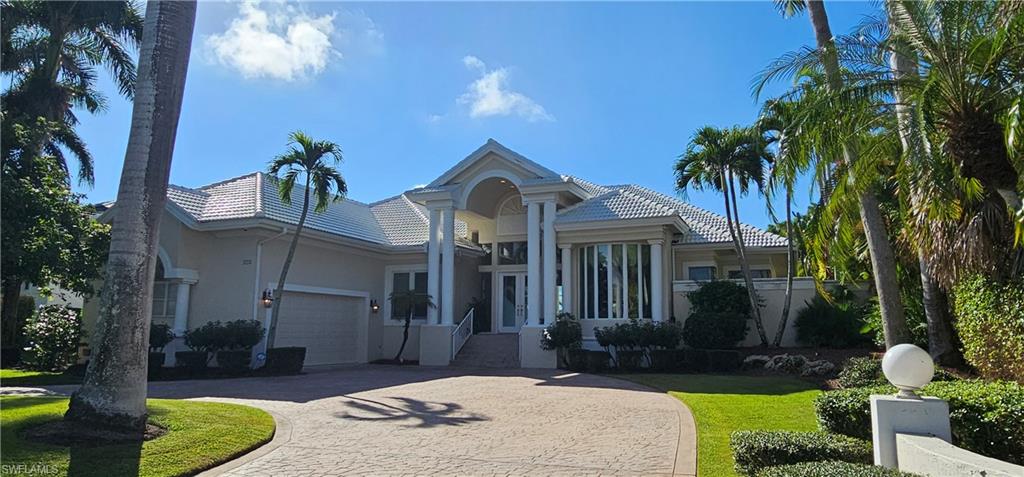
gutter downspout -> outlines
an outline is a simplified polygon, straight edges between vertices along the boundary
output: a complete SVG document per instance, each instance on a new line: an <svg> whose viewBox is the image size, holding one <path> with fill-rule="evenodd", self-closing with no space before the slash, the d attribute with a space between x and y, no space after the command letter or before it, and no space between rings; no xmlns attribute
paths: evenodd
<svg viewBox="0 0 1024 477"><path fill-rule="evenodd" d="M288 233L287 227L282 226L280 233L258 241L256 247L256 257L254 281L254 287L252 319L259 322L259 312L261 292L260 282L261 270L261 257L263 244L280 238ZM268 345L264 336L263 345L263 353L265 357ZM270 323L264 323L265 329ZM260 360L254 359L253 362L255 363Z"/></svg>

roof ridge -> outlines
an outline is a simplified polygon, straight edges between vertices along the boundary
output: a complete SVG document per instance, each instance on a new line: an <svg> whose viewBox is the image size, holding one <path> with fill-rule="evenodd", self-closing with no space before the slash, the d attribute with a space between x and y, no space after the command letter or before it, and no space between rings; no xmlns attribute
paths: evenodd
<svg viewBox="0 0 1024 477"><path fill-rule="evenodd" d="M417 215L429 226L429 220L422 212L417 205L413 202L403 193L400 196L405 202L409 204Z"/></svg>
<svg viewBox="0 0 1024 477"><path fill-rule="evenodd" d="M572 211L583 206L601 198L610 195L617 193L621 194L621 190L617 189L610 189L609 187L606 191L588 198L564 208L556 213L556 215L567 213Z"/></svg>
<svg viewBox="0 0 1024 477"><path fill-rule="evenodd" d="M665 196L662 194L657 192L635 184L630 184L620 190L624 193L636 198L646 203L651 204L671 214L679 215L679 211L674 208L653 199L637 193L630 189L639 189L645 193L650 194L654 194L660 196Z"/></svg>
<svg viewBox="0 0 1024 477"><path fill-rule="evenodd" d="M348 202L363 206L370 207L370 204L350 198L346 194L341 197L341 202ZM277 176L270 174L262 174L265 181L276 181L280 180ZM306 186L296 183L293 187L300 190ZM332 199L329 203L335 203Z"/></svg>
<svg viewBox="0 0 1024 477"><path fill-rule="evenodd" d="M260 171L255 171L253 172L247 173L219 181L201 186L195 189L199 190L203 190L225 184L231 182L237 181L249 177L258 175Z"/></svg>
<svg viewBox="0 0 1024 477"><path fill-rule="evenodd" d="M210 194L203 190L169 183L167 188L171 188L193 193L201 194L208 197Z"/></svg>

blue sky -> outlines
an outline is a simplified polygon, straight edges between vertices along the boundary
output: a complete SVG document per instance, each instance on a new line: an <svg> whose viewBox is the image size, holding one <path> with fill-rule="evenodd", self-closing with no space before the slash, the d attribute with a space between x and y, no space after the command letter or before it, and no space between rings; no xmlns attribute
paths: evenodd
<svg viewBox="0 0 1024 477"><path fill-rule="evenodd" d="M261 169L286 146L288 132L298 129L341 144L346 159L342 166L352 199L371 203L428 182L491 138L554 170L604 184L634 183L675 195L672 166L695 130L706 124L722 127L753 122L759 109L750 91L751 80L771 59L814 41L807 17L783 19L769 2L735 3L294 3L266 2L255 4L200 2L171 178L172 184L198 186ZM83 115L80 131L97 160L95 187L76 187L93 202L114 199L129 131L131 107L104 78L102 86L109 96L109 109L97 115ZM868 3L832 2L827 5L834 32L845 33L873 9ZM762 227L770 222L761 197L749 197L740 202L743 221ZM722 213L721 198L711 193L688 193L688 202ZM806 206L808 194L800 190L798 210Z"/></svg>

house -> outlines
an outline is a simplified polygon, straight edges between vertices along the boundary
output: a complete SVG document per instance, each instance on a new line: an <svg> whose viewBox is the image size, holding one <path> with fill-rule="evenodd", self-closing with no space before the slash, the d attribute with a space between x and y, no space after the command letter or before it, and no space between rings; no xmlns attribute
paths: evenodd
<svg viewBox="0 0 1024 477"><path fill-rule="evenodd" d="M512 348L495 347L491 352L516 354L522 367L554 367L554 354L538 347L542 330L560 311L570 312L582 320L586 347L595 347L593 329L627 319L684 320L689 310L685 294L702 280L735 278L739 268L724 217L636 185L605 186L557 173L491 140L429 184L371 204L348 200L332 203L324 213L311 213L284 288L275 346L306 346L308 366L363 362L394 356L402 340L402 310L392 309L387 299L392 292L411 288L431 295L438 307L417 309L405 355L426 365L448 365L474 335L501 336ZM160 232L159 253L153 299L153 322L170 324L177 335L213 320L257 319L269 327L270 309L262 298L275 287L302 203L283 204L278 197L276 179L258 172L197 188L170 186ZM773 334L781 307L786 266L785 239L750 226L743 229L769 332ZM815 293L812 281L800 279L794 308ZM86 324L91 329L96 317L96 299L85 305ZM112 220L116 205L105 212L101 220ZM757 344L756 333L751 332L746 344ZM794 342L791 330L784 342Z"/></svg>

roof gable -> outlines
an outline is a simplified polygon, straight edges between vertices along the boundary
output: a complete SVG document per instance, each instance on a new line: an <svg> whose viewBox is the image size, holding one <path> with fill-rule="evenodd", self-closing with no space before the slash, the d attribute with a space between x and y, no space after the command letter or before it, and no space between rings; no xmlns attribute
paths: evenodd
<svg viewBox="0 0 1024 477"><path fill-rule="evenodd" d="M451 184L461 183L475 172L487 169L490 164L501 163L504 168L511 169L524 180L543 178L561 178L560 175L521 155L504 146L493 139L489 139L486 143L429 184L426 188L436 188Z"/></svg>

